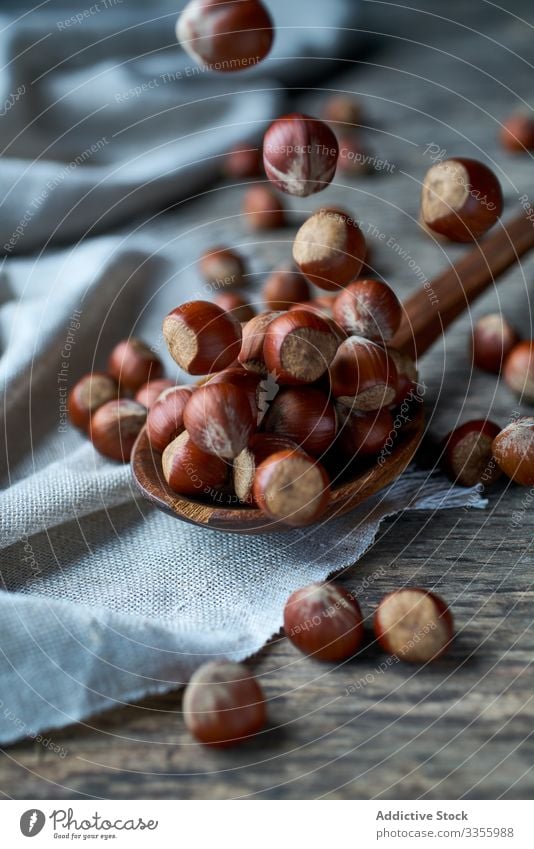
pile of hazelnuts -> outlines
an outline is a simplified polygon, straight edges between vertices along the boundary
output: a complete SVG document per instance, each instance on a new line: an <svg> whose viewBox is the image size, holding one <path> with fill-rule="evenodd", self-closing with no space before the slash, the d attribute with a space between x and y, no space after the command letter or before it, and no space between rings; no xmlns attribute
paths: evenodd
<svg viewBox="0 0 534 849"><path fill-rule="evenodd" d="M210 746L228 746L244 740L262 731L267 723L266 699L262 687L244 665L225 660L207 662L193 674L184 694L183 710L186 726L197 740ZM310 585L293 593L287 601L284 610L284 631L287 638L303 653L318 661L333 663L343 663L364 650L365 626L360 606L355 596L339 584L324 582ZM453 641L454 633L452 614L443 600L433 593L419 588L403 588L388 594L382 599L375 612L373 622L374 637L382 649L399 660L422 665L435 661L447 651Z"/></svg>

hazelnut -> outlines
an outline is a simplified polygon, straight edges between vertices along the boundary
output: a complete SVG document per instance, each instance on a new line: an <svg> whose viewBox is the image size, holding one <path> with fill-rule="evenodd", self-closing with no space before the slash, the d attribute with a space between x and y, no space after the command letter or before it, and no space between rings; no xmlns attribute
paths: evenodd
<svg viewBox="0 0 534 849"><path fill-rule="evenodd" d="M238 356L238 362L246 369L266 376L268 372L263 357L263 349L266 331L270 323L283 312L278 311L272 311L259 314L246 323L242 330L242 343L240 352Z"/></svg>
<svg viewBox="0 0 534 849"><path fill-rule="evenodd" d="M150 380L159 379L163 373L163 366L157 355L144 343L140 340L132 337L118 343L112 351L108 361L108 371L118 382L122 390L135 392L144 384Z"/></svg>
<svg viewBox="0 0 534 849"><path fill-rule="evenodd" d="M194 673L184 693L183 708L185 724L192 735L201 743L214 746L226 746L238 743L252 735L259 733L266 724L266 715L265 697L258 683L243 665L224 660L206 663Z"/></svg>
<svg viewBox="0 0 534 849"><path fill-rule="evenodd" d="M371 279L363 279L352 282L339 294L334 302L333 309L334 320L349 334L364 337L377 342L386 343L390 341L398 329L401 321L402 309L400 302L391 287L383 281Z"/></svg>
<svg viewBox="0 0 534 849"><path fill-rule="evenodd" d="M93 413L108 401L118 398L119 390L117 381L109 375L101 372L93 372L81 378L72 389L69 395L68 404L70 421L77 427L87 431Z"/></svg>
<svg viewBox="0 0 534 849"><path fill-rule="evenodd" d="M176 29L176 36L183 49L200 65L221 72L234 72L247 69L265 58L270 51L274 35L272 20L266 8L260 0L190 0L177 20Z"/></svg>
<svg viewBox="0 0 534 849"><path fill-rule="evenodd" d="M431 167L425 177L422 193L421 210L423 222L433 231L439 233L456 242L468 242L478 239L494 225L502 213L503 205L503 197L500 184L496 176L486 165L473 159L456 158L439 162Z"/></svg>
<svg viewBox="0 0 534 849"><path fill-rule="evenodd" d="M149 410L162 393L169 388L173 388L175 384L172 380L163 378L161 379L149 381L142 386L137 392L134 399Z"/></svg>
<svg viewBox="0 0 534 849"><path fill-rule="evenodd" d="M506 358L503 371L504 379L510 389L528 403L534 403L534 342L530 341L524 341L516 345L511 351Z"/></svg>
<svg viewBox="0 0 534 849"><path fill-rule="evenodd" d="M377 456L383 449L388 439L394 431L394 421L391 412L385 408L374 412L366 413L351 411L339 405L337 409L339 420L339 430L334 449L348 462L371 456Z"/></svg>
<svg viewBox="0 0 534 849"><path fill-rule="evenodd" d="M188 401L184 411L184 422L186 429L195 445L207 453L226 459L234 459L248 443L256 427L256 418L253 412L249 392L242 388L228 383L214 384L210 382L195 391Z"/></svg>
<svg viewBox="0 0 534 849"><path fill-rule="evenodd" d="M252 319L255 315L255 311L249 303L234 292L225 292L218 295L215 299L215 303L224 310L231 313L241 324Z"/></svg>
<svg viewBox="0 0 534 849"><path fill-rule="evenodd" d="M162 457L162 468L165 479L172 490L180 494L199 497L208 495L223 485L227 476L228 467L224 460L207 453L198 448L191 439L188 433L184 431L175 438L165 447Z"/></svg>
<svg viewBox="0 0 534 849"><path fill-rule="evenodd" d="M199 270L206 282L215 289L219 289L242 286L245 282L246 268L244 260L235 250L221 246L217 246L204 252L199 260Z"/></svg>
<svg viewBox="0 0 534 849"><path fill-rule="evenodd" d="M509 322L499 313L493 313L481 318L474 324L472 340L472 353L474 365L479 368L492 373L499 374L506 358L514 347L519 341L519 335Z"/></svg>
<svg viewBox="0 0 534 849"><path fill-rule="evenodd" d="M162 452L170 442L176 438L184 429L183 415L185 407L193 391L193 387L187 386L174 386L164 391L151 406L148 413L146 425L147 436L151 446L154 450Z"/></svg>
<svg viewBox="0 0 534 849"><path fill-rule="evenodd" d="M321 209L310 217L297 232L293 247L293 257L297 265L310 282L325 290L334 290L345 286L357 277L361 271L366 252L366 244L364 236L357 223L343 212L333 209Z"/></svg>
<svg viewBox="0 0 534 849"><path fill-rule="evenodd" d="M325 120L335 124L344 124L353 127L358 126L362 123L363 117L363 109L361 103L354 97L349 95L341 94L331 96L326 102L324 108L324 114Z"/></svg>
<svg viewBox="0 0 534 849"><path fill-rule="evenodd" d="M163 334L171 356L182 369L190 374L201 375L227 368L237 359L241 346L242 333L240 323L229 313L212 303L201 301L192 301L178 307L167 316L163 323Z"/></svg>
<svg viewBox="0 0 534 849"><path fill-rule="evenodd" d="M289 597L284 608L284 629L286 637L301 651L317 660L331 662L343 661L353 656L359 649L364 637L364 624L359 604L347 590L337 584L324 582L312 584L296 591Z"/></svg>
<svg viewBox="0 0 534 849"><path fill-rule="evenodd" d="M500 140L502 145L507 151L517 153L534 150L534 117L530 112L526 113L519 112L507 118L502 127L500 134Z"/></svg>
<svg viewBox="0 0 534 849"><path fill-rule="evenodd" d="M491 485L500 477L500 472L492 452L492 442L501 429L493 422L486 420L474 420L465 423L450 433L445 439L443 461L444 469L452 481L468 487L480 484Z"/></svg>
<svg viewBox="0 0 534 849"><path fill-rule="evenodd" d="M269 276L264 285L262 291L262 297L266 306L270 310L287 310L290 306L300 302L305 302L309 300L310 296L310 290L308 282L300 272L288 266L275 271Z"/></svg>
<svg viewBox="0 0 534 849"><path fill-rule="evenodd" d="M511 479L520 485L529 486L534 486L534 417L524 417L518 419L510 424L495 437L492 448L496 460L502 471Z"/></svg>
<svg viewBox="0 0 534 849"><path fill-rule="evenodd" d="M277 188L291 195L302 197L307 196L325 189L334 177L338 159L339 149L336 137L328 125L317 119L298 113L292 113L276 120L267 131L264 138L263 153L264 166L267 176Z"/></svg>
<svg viewBox="0 0 534 849"><path fill-rule="evenodd" d="M332 391L337 400L346 407L365 412L373 411L393 404L397 393L398 378L395 366L391 358L383 348L375 343L362 337L352 336L341 343L330 369Z"/></svg>
<svg viewBox="0 0 534 849"><path fill-rule="evenodd" d="M222 384L223 383L235 386L247 394L255 420L259 414L262 377L259 373L248 371L241 367L233 367L222 371L209 378L206 385Z"/></svg>
<svg viewBox="0 0 534 849"><path fill-rule="evenodd" d="M436 660L448 649L454 636L452 615L444 601L435 594L419 588L404 588L386 595L379 604L374 620L374 627L377 640L385 651L405 661L415 663L424 663Z"/></svg>
<svg viewBox="0 0 534 849"><path fill-rule="evenodd" d="M323 515L329 504L330 498L330 484L328 476L323 466L311 457L299 450L286 449L271 455L257 467L253 488L253 496L256 503L270 518L293 527L303 527L313 524Z"/></svg>
<svg viewBox="0 0 534 849"><path fill-rule="evenodd" d="M261 149L250 144L240 144L233 147L226 155L224 161L224 173L231 178L240 179L252 178L263 174L263 158Z"/></svg>
<svg viewBox="0 0 534 849"><path fill-rule="evenodd" d="M263 351L263 356L268 372L275 374L279 382L285 384L302 384L315 382L326 372L336 353L339 341L326 319L308 310L293 310L279 316L269 323L266 330Z"/></svg>
<svg viewBox="0 0 534 849"><path fill-rule="evenodd" d="M340 136L339 141L339 147L338 172L352 176L358 176L371 173L373 171L372 164L372 156L356 135L351 136Z"/></svg>
<svg viewBox="0 0 534 849"><path fill-rule="evenodd" d="M250 187L245 193L243 200L242 212L246 219L247 226L254 231L259 231L282 228L286 225L286 215L284 205L272 189L265 185L256 184Z"/></svg>
<svg viewBox="0 0 534 849"><path fill-rule="evenodd" d="M130 399L120 399L109 401L100 407L93 415L90 424L90 438L97 451L108 458L122 462L128 462L135 442L146 421L147 411L144 406Z"/></svg>
<svg viewBox="0 0 534 849"><path fill-rule="evenodd" d="M295 450L298 446L290 440L272 433L257 433L251 439L248 446L235 458L233 466L233 480L235 493L243 503L254 504L254 500L252 492L256 470L261 463L269 457L278 452L285 449Z"/></svg>
<svg viewBox="0 0 534 849"><path fill-rule="evenodd" d="M313 456L320 457L329 449L335 439L337 428L337 418L335 409L328 397L322 390L312 387L288 387L281 390L271 403L262 424L263 430L286 438L297 444L299 448Z"/></svg>

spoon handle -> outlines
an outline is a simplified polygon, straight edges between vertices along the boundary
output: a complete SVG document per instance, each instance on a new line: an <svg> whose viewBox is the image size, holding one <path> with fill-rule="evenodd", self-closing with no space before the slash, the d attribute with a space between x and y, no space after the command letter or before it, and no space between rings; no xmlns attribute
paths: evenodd
<svg viewBox="0 0 534 849"><path fill-rule="evenodd" d="M523 255L534 247L534 221L530 220L524 212L507 222L501 222L495 232L479 242L455 264L426 284L404 302L404 313L401 325L391 344L417 360L444 332L447 327L480 295Z"/></svg>

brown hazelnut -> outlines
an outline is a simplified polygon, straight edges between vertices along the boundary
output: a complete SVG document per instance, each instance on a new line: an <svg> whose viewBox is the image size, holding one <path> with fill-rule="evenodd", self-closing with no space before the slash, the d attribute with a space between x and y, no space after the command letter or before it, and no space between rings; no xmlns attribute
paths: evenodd
<svg viewBox="0 0 534 849"><path fill-rule="evenodd" d="M254 504L252 491L257 468L266 459L279 451L288 449L293 450L297 449L297 445L287 438L271 433L258 433L253 435L247 447L235 458L233 466L233 480L235 493L243 503Z"/></svg>
<svg viewBox="0 0 534 849"><path fill-rule="evenodd" d="M327 451L334 441L337 429L337 418L335 409L329 397L320 389L307 387L291 387L283 388L272 401L263 421L262 428L266 431L289 439L305 452L319 458Z"/></svg>
<svg viewBox="0 0 534 849"><path fill-rule="evenodd" d="M217 246L204 252L199 260L199 270L206 282L215 289L220 289L243 286L247 272L244 260L235 250L221 246Z"/></svg>
<svg viewBox="0 0 534 849"><path fill-rule="evenodd" d="M263 157L265 172L272 183L279 189L291 195L302 197L321 191L327 187L335 175L339 152L337 140L329 126L318 119L298 113L293 113L277 119L269 128L264 136Z"/></svg>
<svg viewBox="0 0 534 849"><path fill-rule="evenodd" d="M425 663L436 660L447 651L454 637L452 614L444 601L436 595L419 588L403 588L386 595L379 604L374 620L374 627L377 640L385 651L405 661L415 663Z"/></svg>
<svg viewBox="0 0 534 849"><path fill-rule="evenodd" d="M165 479L172 490L180 494L201 498L211 494L223 485L227 477L228 467L224 460L207 453L198 448L192 441L188 433L184 431L165 447L162 457L162 468Z"/></svg>
<svg viewBox="0 0 534 849"><path fill-rule="evenodd" d="M140 403L148 409L152 407L155 402L164 391L175 386L174 381L163 378L161 379L149 381L142 386L137 392L135 396L135 400Z"/></svg>
<svg viewBox="0 0 534 849"><path fill-rule="evenodd" d="M163 366L157 355L142 341L132 337L118 343L112 351L108 360L108 371L117 381L122 390L135 392L144 384L150 380L159 379L163 373Z"/></svg>
<svg viewBox="0 0 534 849"><path fill-rule="evenodd" d="M452 481L467 487L483 484L488 486L495 482L500 476L500 470L495 461L492 451L492 444L500 429L497 425L488 420L475 420L464 423L447 436L444 443L443 465L446 472Z"/></svg>
<svg viewBox="0 0 534 849"><path fill-rule="evenodd" d="M519 112L508 117L501 128L500 139L502 146L508 151L515 153L519 153L534 150L534 117L530 112L526 113Z"/></svg>
<svg viewBox="0 0 534 849"><path fill-rule="evenodd" d="M397 331L401 321L402 313L402 307L398 298L390 286L383 281L371 279L363 279L352 282L337 296L333 306L333 315L338 324L349 334L364 337L383 344L389 342Z"/></svg>
<svg viewBox="0 0 534 849"><path fill-rule="evenodd" d="M315 523L324 513L330 501L330 483L326 471L319 462L299 450L282 450L272 455L262 462L257 469L253 489L253 496L260 509L275 521L279 521L292 527L302 527Z"/></svg>
<svg viewBox="0 0 534 849"><path fill-rule="evenodd" d="M229 383L214 384L210 382L195 391L188 401L184 411L184 422L186 429L194 443L205 452L226 459L234 459L248 443L257 425L256 417L253 412L249 392L243 388Z"/></svg>
<svg viewBox="0 0 534 849"><path fill-rule="evenodd" d="M152 448L157 451L162 452L170 442L174 440L184 429L183 415L185 407L193 391L193 387L187 386L174 386L164 391L151 406L147 417L146 430L148 439Z"/></svg>
<svg viewBox="0 0 534 849"><path fill-rule="evenodd" d="M81 378L75 385L69 395L68 404L70 421L77 427L87 431L93 413L107 402L119 397L119 389L117 381L109 375L101 372L93 372Z"/></svg>
<svg viewBox="0 0 534 849"><path fill-rule="evenodd" d="M286 637L300 650L317 660L329 662L341 661L352 657L360 648L364 635L364 626L362 614L357 600L344 588L333 583L323 583L312 584L296 591L289 597L284 608L284 629Z"/></svg>
<svg viewBox="0 0 534 849"><path fill-rule="evenodd" d="M267 279L262 290L262 295L266 308L270 310L287 310L290 306L300 302L307 302L310 297L310 290L308 282L300 272L289 266L274 271Z"/></svg>
<svg viewBox="0 0 534 849"><path fill-rule="evenodd" d="M238 362L246 369L266 376L268 371L264 361L263 353L263 349L266 331L270 323L282 313L281 311L271 311L259 314L245 324L242 329L242 343L240 352L238 356Z"/></svg>
<svg viewBox="0 0 534 849"><path fill-rule="evenodd" d="M440 162L432 166L426 174L422 191L421 212L424 223L433 231L439 233L456 242L468 242L478 239L496 223L503 210L503 198L501 186L495 174L484 164L475 160L466 158L456 158Z"/></svg>
<svg viewBox="0 0 534 849"><path fill-rule="evenodd" d="M524 417L518 419L510 424L495 437L492 448L495 457L501 469L511 479L522 486L534 486L534 417Z"/></svg>
<svg viewBox="0 0 534 849"><path fill-rule="evenodd" d="M235 361L240 351L242 336L241 325L232 315L215 304L203 301L192 301L179 306L166 317L163 323L163 334L171 356L182 369L190 374L201 375L226 368Z"/></svg>
<svg viewBox="0 0 534 849"><path fill-rule="evenodd" d="M190 0L178 18L176 26L176 36L183 49L200 65L219 72L234 72L247 69L264 59L270 51L274 35L272 19L261 0Z"/></svg>
<svg viewBox="0 0 534 849"><path fill-rule="evenodd" d="M146 421L147 411L144 406L130 399L110 400L100 407L92 417L90 425L90 438L97 451L108 458L122 462L128 462L135 442Z"/></svg>
<svg viewBox="0 0 534 849"><path fill-rule="evenodd" d="M250 187L245 193L243 200L242 212L246 219L247 226L254 231L259 231L282 228L286 225L286 215L284 206L281 200L269 186L257 184Z"/></svg>
<svg viewBox="0 0 534 849"><path fill-rule="evenodd" d="M339 341L327 319L308 310L292 310L276 318L267 325L263 349L263 356L268 372L275 374L278 381L284 384L302 384L315 382L326 372L336 353Z"/></svg>
<svg viewBox="0 0 534 849"><path fill-rule="evenodd" d="M357 223L344 212L333 209L321 209L310 217L297 232L293 247L293 257L297 265L308 280L322 289L334 291L347 285L359 275L366 253L366 245L365 238Z"/></svg>
<svg viewBox="0 0 534 849"><path fill-rule="evenodd" d="M329 97L324 106L324 114L325 120L337 125L344 124L350 127L358 126L362 123L363 117L363 109L361 103L354 97L350 95L340 94Z"/></svg>
<svg viewBox="0 0 534 849"><path fill-rule="evenodd" d="M233 745L239 743L262 730L266 722L266 711L265 698L261 688L245 666L225 660L205 663L193 675L185 691L183 702L183 711L185 723L191 734L202 744L218 747Z"/></svg>
<svg viewBox="0 0 534 849"><path fill-rule="evenodd" d="M499 374L503 366L505 360L519 340L519 335L509 322L499 313L493 313L478 319L473 328L472 347L473 363L479 368L492 373Z"/></svg>
<svg viewBox="0 0 534 849"><path fill-rule="evenodd" d="M224 159L224 173L231 178L240 179L252 178L263 174L263 156L260 148L251 143L235 145L226 155Z"/></svg>
<svg viewBox="0 0 534 849"><path fill-rule="evenodd" d="M255 316L255 312L250 303L245 300L234 292L223 292L215 297L215 303L224 310L231 313L238 322L242 323L247 322Z"/></svg>
<svg viewBox="0 0 534 849"><path fill-rule="evenodd" d="M389 406L394 402L398 387L398 378L395 366L391 358L383 348L375 343L362 337L353 336L341 343L330 369L332 391L336 399L345 406L351 409L368 412Z"/></svg>
<svg viewBox="0 0 534 849"><path fill-rule="evenodd" d="M516 345L510 352L506 358L503 371L504 379L510 389L514 392L522 399L529 403L534 403L534 342L530 341L524 341Z"/></svg>

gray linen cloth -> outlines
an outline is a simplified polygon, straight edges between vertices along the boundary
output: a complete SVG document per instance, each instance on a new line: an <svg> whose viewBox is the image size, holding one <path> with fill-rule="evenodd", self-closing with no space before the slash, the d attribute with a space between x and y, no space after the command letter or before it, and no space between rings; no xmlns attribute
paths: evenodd
<svg viewBox="0 0 534 849"><path fill-rule="evenodd" d="M223 154L233 142L260 131L283 102L283 85L302 82L302 56L323 58L343 55L347 27L353 25L358 4L330 1L326 4L270 2L275 17L288 22L278 33L274 57L262 68L229 80L202 74L183 77L190 64L174 43L175 4L108 2L84 17L84 5L48 3L28 15L20 3L3 4L1 41L7 70L3 82L0 238L6 256L0 276L0 379L2 430L0 517L0 742L6 743L78 720L106 708L178 686L205 659L222 655L241 660L257 651L281 626L283 603L292 590L352 565L372 543L382 519L403 510L485 505L478 493L452 488L442 477L414 470L360 509L323 527L252 538L206 531L180 523L148 506L134 492L129 469L102 459L66 421L65 393L83 372L103 366L112 343L130 333L143 336L163 355L170 375L179 377L161 344L161 317L179 302L202 294L191 270L202 247L228 239L225 199L204 199L194 227L179 201L210 186ZM93 235L117 222L130 222L114 236ZM153 209L177 201L178 211L158 218ZM296 12L305 5L307 27L295 29ZM71 241L68 247L41 250L58 239Z"/></svg>

